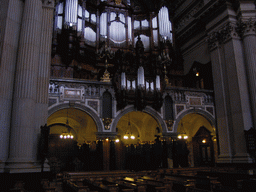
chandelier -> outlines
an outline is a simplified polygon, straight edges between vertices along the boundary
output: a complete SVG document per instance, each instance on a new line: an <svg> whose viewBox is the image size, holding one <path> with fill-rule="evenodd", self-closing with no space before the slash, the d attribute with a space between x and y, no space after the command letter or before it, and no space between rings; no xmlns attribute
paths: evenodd
<svg viewBox="0 0 256 192"><path fill-rule="evenodd" d="M136 137L132 134L131 129L130 117L129 115L128 126L128 130L123 137L123 139L127 140L130 139L134 140L135 138Z"/></svg>
<svg viewBox="0 0 256 192"><path fill-rule="evenodd" d="M180 130L181 130L178 136L178 140L179 139L187 140L188 138L188 136L184 130L183 124L181 121L181 126Z"/></svg>
<svg viewBox="0 0 256 192"><path fill-rule="evenodd" d="M61 136L60 134L60 139L74 139L74 137L72 133L71 134L71 129L69 125L68 116L68 108L67 110L67 117L65 127L66 127L68 131L66 132L62 132Z"/></svg>

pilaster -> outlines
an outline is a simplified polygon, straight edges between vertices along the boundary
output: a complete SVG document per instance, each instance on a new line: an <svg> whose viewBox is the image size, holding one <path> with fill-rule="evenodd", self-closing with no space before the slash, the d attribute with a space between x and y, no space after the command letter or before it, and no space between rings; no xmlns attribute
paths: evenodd
<svg viewBox="0 0 256 192"><path fill-rule="evenodd" d="M17 58L17 54L19 39L19 35L20 31L22 14L23 10L23 3L19 0L11 0L7 1L0 1L0 21L1 25L0 34L0 110L0 158L0 172L4 172L5 162L8 159L9 141L10 126L11 116L12 101L13 91L13 85L15 73L15 67Z"/></svg>
<svg viewBox="0 0 256 192"><path fill-rule="evenodd" d="M256 96L255 98L256 92L256 18L254 17L255 18L244 19L240 18L238 25L238 30L243 40L243 42L245 57L246 66L248 79L249 88L250 96L250 101L253 119L253 124L255 129L256 127Z"/></svg>
<svg viewBox="0 0 256 192"><path fill-rule="evenodd" d="M20 36L15 78L12 114L9 158L5 167L6 171L13 173L14 172L31 172L40 171L40 167L35 164L36 161L33 157L33 141L35 137L34 131L35 125L35 111L36 101L37 79L39 61L40 41L42 17L42 1L38 0L26 0L24 6Z"/></svg>
<svg viewBox="0 0 256 192"><path fill-rule="evenodd" d="M244 134L244 130L248 129L252 126L252 122L250 109L249 96L247 82L244 59L242 42L236 30L237 26L235 22L227 21L209 33L208 41L211 54L212 64L213 68L216 110L219 137L220 155L218 161L220 163L225 163L229 162L238 163L245 163L250 162L249 156L245 155L247 150Z"/></svg>
<svg viewBox="0 0 256 192"><path fill-rule="evenodd" d="M219 152L220 154L218 158L218 163L231 163L233 151L232 153L232 148L231 134L230 132L228 118L227 119L229 109L227 105L228 100L227 96L226 82L227 84L226 78L225 63L224 58L222 52L223 52L223 48L220 44L218 40L219 36L218 32L214 31L208 35L208 39L207 39L210 51L211 51L211 57L213 77L214 82L215 98L215 105L217 122L218 134Z"/></svg>
<svg viewBox="0 0 256 192"><path fill-rule="evenodd" d="M37 151L37 148L40 136L40 127L46 124L47 124L48 112L48 95L50 74L51 56L51 48L53 25L54 5L54 1L48 1L43 1L42 14L42 19L41 40L40 44L39 63L38 74L37 79L36 102L35 115L36 113L35 120L36 118L35 131L33 155L36 160Z"/></svg>

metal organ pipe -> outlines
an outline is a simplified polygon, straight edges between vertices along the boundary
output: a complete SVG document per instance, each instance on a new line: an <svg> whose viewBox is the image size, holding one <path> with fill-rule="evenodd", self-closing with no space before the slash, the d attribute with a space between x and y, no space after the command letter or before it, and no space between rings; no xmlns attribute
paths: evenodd
<svg viewBox="0 0 256 192"><path fill-rule="evenodd" d="M77 20L78 6L78 0L66 0L65 13L65 23L69 25L75 25L77 24Z"/></svg>
<svg viewBox="0 0 256 192"><path fill-rule="evenodd" d="M160 90L160 76L158 74L156 77L156 90Z"/></svg>
<svg viewBox="0 0 256 192"><path fill-rule="evenodd" d="M144 69L141 65L138 69L138 73L137 78L138 86L140 87L144 87L145 85L144 73Z"/></svg>
<svg viewBox="0 0 256 192"><path fill-rule="evenodd" d="M102 13L100 17L100 35L104 37L107 36L107 13Z"/></svg>
<svg viewBox="0 0 256 192"><path fill-rule="evenodd" d="M121 86L122 88L126 88L126 79L125 72L122 72L121 75Z"/></svg>
<svg viewBox="0 0 256 192"><path fill-rule="evenodd" d="M170 21L169 19L169 15L167 7L162 7L158 14L159 22L159 31L160 35L168 38L171 40L172 36L171 32L170 31L172 30L172 26Z"/></svg>

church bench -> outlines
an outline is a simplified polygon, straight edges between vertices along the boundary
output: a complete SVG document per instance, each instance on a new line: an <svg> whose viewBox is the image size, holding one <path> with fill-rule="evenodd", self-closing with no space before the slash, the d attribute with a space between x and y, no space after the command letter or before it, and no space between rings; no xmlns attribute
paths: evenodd
<svg viewBox="0 0 256 192"><path fill-rule="evenodd" d="M63 191L66 192L88 192L90 191L88 187L89 186L78 185L74 182L76 181L67 181L63 186Z"/></svg>
<svg viewBox="0 0 256 192"><path fill-rule="evenodd" d="M142 180L132 178L128 179L129 178L122 178L124 179L119 179L115 181L120 185L123 185L130 188L134 189L135 192L146 192L146 186L142 181Z"/></svg>
<svg viewBox="0 0 256 192"><path fill-rule="evenodd" d="M210 178L214 177L217 178L217 179L220 184L218 188L223 190L225 189L234 190L238 189L241 184L241 182L245 181L249 181L255 179L256 179L256 176L254 175L245 174L237 173L231 172L233 173L221 172L198 172L198 175L202 175L207 176ZM246 186L245 184L244 186Z"/></svg>
<svg viewBox="0 0 256 192"><path fill-rule="evenodd" d="M54 192L56 190L56 186L53 186L53 184L51 184L51 181L50 183L48 179L42 179L41 184L44 192Z"/></svg>
<svg viewBox="0 0 256 192"><path fill-rule="evenodd" d="M84 179L83 182L83 184L89 187L91 191L92 190L100 192L118 192L118 186L116 184L110 185L104 185L102 182L102 180L97 180L93 182L92 182L89 180Z"/></svg>

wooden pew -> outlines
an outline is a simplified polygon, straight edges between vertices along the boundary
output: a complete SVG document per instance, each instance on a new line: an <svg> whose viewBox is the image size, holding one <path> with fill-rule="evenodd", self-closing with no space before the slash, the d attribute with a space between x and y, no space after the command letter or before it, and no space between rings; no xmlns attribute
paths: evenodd
<svg viewBox="0 0 256 192"><path fill-rule="evenodd" d="M43 192L53 192L56 190L56 186L52 183L48 181L50 180L46 179L43 179L41 182L43 190L45 191Z"/></svg>
<svg viewBox="0 0 256 192"><path fill-rule="evenodd" d="M159 181L154 178L148 176L145 176L141 177L135 177L137 178L126 177L125 176L124 181L131 183L133 183L138 186L139 185L144 186L144 190L152 192L165 192L167 190L164 182L163 181ZM168 189L170 189L169 187Z"/></svg>
<svg viewBox="0 0 256 192"><path fill-rule="evenodd" d="M92 182L90 181L92 180L88 180L86 178L83 182L83 186L84 185L88 186L90 190L101 192L118 192L118 185L115 184L111 185L104 185L102 182L102 180L96 180Z"/></svg>

